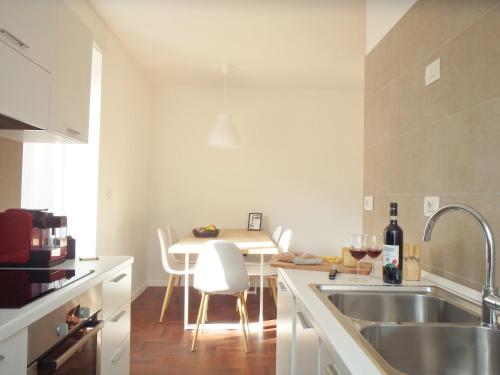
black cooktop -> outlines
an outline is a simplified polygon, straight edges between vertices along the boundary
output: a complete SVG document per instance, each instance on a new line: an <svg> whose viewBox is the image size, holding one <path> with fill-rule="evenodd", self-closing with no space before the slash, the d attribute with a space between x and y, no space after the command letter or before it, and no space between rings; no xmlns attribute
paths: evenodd
<svg viewBox="0 0 500 375"><path fill-rule="evenodd" d="M64 269L0 269L0 308L20 308L41 297L51 292L59 289L95 271L92 270L79 271Z"/></svg>

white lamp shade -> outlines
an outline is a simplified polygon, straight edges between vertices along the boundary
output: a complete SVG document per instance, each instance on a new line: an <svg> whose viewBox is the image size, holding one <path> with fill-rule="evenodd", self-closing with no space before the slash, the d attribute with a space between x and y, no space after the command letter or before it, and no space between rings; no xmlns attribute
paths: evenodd
<svg viewBox="0 0 500 375"><path fill-rule="evenodd" d="M217 117L217 119L209 135L207 142L207 147L226 149L234 149L240 147L239 142L239 138L232 125L229 116L225 113L220 113Z"/></svg>

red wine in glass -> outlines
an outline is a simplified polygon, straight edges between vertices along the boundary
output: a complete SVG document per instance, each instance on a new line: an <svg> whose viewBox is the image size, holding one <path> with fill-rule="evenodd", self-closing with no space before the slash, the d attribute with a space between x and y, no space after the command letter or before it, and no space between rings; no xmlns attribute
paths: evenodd
<svg viewBox="0 0 500 375"><path fill-rule="evenodd" d="M352 248L350 248L350 254L358 261L359 261L365 257L367 253L368 252L364 249Z"/></svg>
<svg viewBox="0 0 500 375"><path fill-rule="evenodd" d="M382 251L381 249L373 248L368 248L367 253L370 258L374 259L376 258L380 255Z"/></svg>

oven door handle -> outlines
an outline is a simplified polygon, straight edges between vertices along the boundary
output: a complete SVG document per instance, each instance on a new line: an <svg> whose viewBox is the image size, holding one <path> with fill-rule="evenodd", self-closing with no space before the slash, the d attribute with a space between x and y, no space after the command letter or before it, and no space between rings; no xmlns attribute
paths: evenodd
<svg viewBox="0 0 500 375"><path fill-rule="evenodd" d="M99 331L103 328L105 323L104 321L100 321L97 325L67 350L57 358L43 360L43 368L49 368L53 370L58 370L68 360L84 346L88 343L87 342L97 335Z"/></svg>

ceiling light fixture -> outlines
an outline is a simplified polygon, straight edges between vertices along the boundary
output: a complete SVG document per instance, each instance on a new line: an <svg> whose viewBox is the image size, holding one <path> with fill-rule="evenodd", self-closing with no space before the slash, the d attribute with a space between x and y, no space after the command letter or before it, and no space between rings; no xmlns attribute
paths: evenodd
<svg viewBox="0 0 500 375"><path fill-rule="evenodd" d="M231 123L230 117L227 112L227 78L229 70L229 65L225 65L221 68L224 75L224 85L223 89L224 101L223 106L224 112L218 114L216 121L209 135L207 142L207 146L212 148L229 149L235 149L240 147L238 136Z"/></svg>

